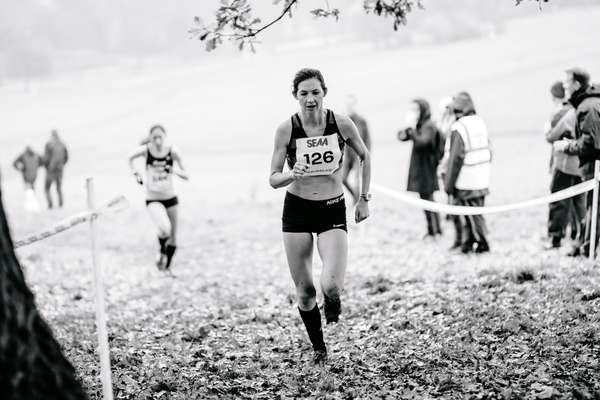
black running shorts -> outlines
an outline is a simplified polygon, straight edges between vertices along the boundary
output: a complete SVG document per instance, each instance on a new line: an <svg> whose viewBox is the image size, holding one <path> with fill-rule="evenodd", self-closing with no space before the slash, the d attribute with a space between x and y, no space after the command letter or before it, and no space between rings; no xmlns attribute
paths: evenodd
<svg viewBox="0 0 600 400"><path fill-rule="evenodd" d="M166 209L170 208L170 207L178 205L178 200L177 196L164 200L146 200L146 205L150 205L149 204L154 202L162 204Z"/></svg>
<svg viewBox="0 0 600 400"><path fill-rule="evenodd" d="M315 233L319 234L332 229L341 229L347 232L346 213L345 200L343 194L337 197L326 200L308 200L287 192L284 202L282 221L282 228L283 232L302 232Z"/></svg>

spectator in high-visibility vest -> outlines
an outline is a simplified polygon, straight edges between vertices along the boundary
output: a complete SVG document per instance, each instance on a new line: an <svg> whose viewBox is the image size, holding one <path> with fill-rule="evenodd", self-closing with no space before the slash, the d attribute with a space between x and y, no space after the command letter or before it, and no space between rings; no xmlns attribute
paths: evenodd
<svg viewBox="0 0 600 400"><path fill-rule="evenodd" d="M595 161L600 159L600 85L592 85L589 73L581 68L572 68L566 71L564 84L565 90L571 104L575 109L576 123L574 140L565 139L554 142L554 149L579 156L582 178L586 180L594 178L594 169ZM571 255L577 255L581 253L588 255L590 250L591 238L592 208L592 193L589 191L587 201L585 240L579 252L575 252ZM593 242L596 248L600 231L600 224Z"/></svg>
<svg viewBox="0 0 600 400"><path fill-rule="evenodd" d="M450 144L445 181L445 189L449 196L453 196L457 205L473 207L484 207L485 197L489 194L491 157L491 150L487 127L483 120L476 112L471 96L464 91L454 97L452 107L457 119L450 128ZM461 252L466 253L483 253L491 251L487 237L488 233L484 217L480 215L469 215L464 218L464 231L466 235L461 246Z"/></svg>
<svg viewBox="0 0 600 400"><path fill-rule="evenodd" d="M575 236L579 236L585 221L585 195L578 195L567 199L555 202L549 204L548 234L549 240L544 247L550 249L560 247L566 229L571 219L571 229ZM576 121L575 110L565 98L565 93L562 82L558 81L552 85L550 90L555 107L546 128L546 139L550 144L562 139L574 139ZM551 168L552 176L550 191L554 193L582 182L579 169L579 160L577 156L567 154L563 151L553 149Z"/></svg>

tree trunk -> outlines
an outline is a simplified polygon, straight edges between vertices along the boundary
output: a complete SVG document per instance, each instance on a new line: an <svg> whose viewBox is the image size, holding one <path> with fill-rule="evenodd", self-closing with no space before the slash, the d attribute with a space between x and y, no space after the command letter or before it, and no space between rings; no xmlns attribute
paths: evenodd
<svg viewBox="0 0 600 400"><path fill-rule="evenodd" d="M0 189L0 397L5 400L60 400L87 399L87 395L75 374L75 369L65 357L50 328L37 310L33 294L26 284L22 270L15 255L2 201L2 195Z"/></svg>

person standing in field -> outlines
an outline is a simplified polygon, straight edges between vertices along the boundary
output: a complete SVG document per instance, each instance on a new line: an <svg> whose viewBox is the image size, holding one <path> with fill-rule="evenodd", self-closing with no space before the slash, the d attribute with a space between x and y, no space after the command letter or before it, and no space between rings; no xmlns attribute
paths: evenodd
<svg viewBox="0 0 600 400"><path fill-rule="evenodd" d="M322 329L321 315L318 305L312 271L312 257L315 243L323 263L320 286L324 296L324 311L327 324L338 322L341 311L341 297L348 254L346 210L342 180L343 151L345 146L349 146L357 153L361 167L360 196L355 208L355 220L358 224L369 216L370 157L368 150L352 120L323 107L323 101L328 91L323 76L319 70L307 68L297 71L292 84L292 94L299 104L300 111L285 121L277 128L271 163L269 182L273 188L288 187L283 205L282 226L284 246L291 275L295 285L299 312L314 350L312 362L317 365L323 365L327 359L327 352ZM287 160L289 171L282 171Z"/></svg>
<svg viewBox="0 0 600 400"><path fill-rule="evenodd" d="M21 172L25 186L25 196L24 207L26 211L35 212L39 212L40 208L38 201L35 194L35 184L38 174L38 170L43 164L43 158L28 145L23 152L17 157L13 163L14 168Z"/></svg>
<svg viewBox="0 0 600 400"><path fill-rule="evenodd" d="M581 68L570 68L565 73L564 88L571 104L575 110L575 140L564 139L554 142L553 146L555 150L578 156L583 180L593 179L595 161L600 159L600 86L592 85L589 73ZM591 246L597 247L600 228L596 230L596 237L591 239L592 205L592 192L588 192L586 217L585 238L579 252L572 252L574 256L579 254L588 255Z"/></svg>
<svg viewBox="0 0 600 400"><path fill-rule="evenodd" d="M15 169L21 172L26 189L27 188L34 190L38 174L38 170L43 164L43 160L41 156L33 150L31 146L27 145L24 151L14 160L13 165Z"/></svg>
<svg viewBox="0 0 600 400"><path fill-rule="evenodd" d="M51 190L52 185L54 184L57 192L59 207L63 207L64 202L63 197L62 185L64 168L69 158L67 147L59 137L57 130L52 130L50 140L46 143L43 158L46 171L45 183L44 188L48 206L48 208L52 209L54 204L52 199Z"/></svg>
<svg viewBox="0 0 600 400"><path fill-rule="evenodd" d="M491 161L492 157L488 131L483 119L477 114L471 96L466 92L461 92L454 97L452 107L457 119L450 128L450 142L448 162L444 185L448 195L453 197L458 205L473 207L484 207L485 197L489 194ZM484 253L490 251L485 220L482 215L465 216L465 237L460 250L464 253Z"/></svg>
<svg viewBox="0 0 600 400"><path fill-rule="evenodd" d="M360 193L359 188L360 161L356 152L348 146L344 150L344 160L342 168L343 179L343 183L352 196L354 204L358 202ZM357 128L363 142L369 151L371 151L371 139L368 126L366 120L356 112L357 98L353 95L349 95L347 99L347 114Z"/></svg>
<svg viewBox="0 0 600 400"><path fill-rule="evenodd" d="M443 138L436 125L431 119L430 105L426 100L419 98L412 101L409 106L409 110L406 116L406 128L399 131L397 136L400 141L412 141L413 145L410 162L407 190L419 193L421 199L434 202L433 193L439 189L437 178L437 168L443 154L444 145ZM427 230L424 238L433 238L442 233L439 213L429 211L425 211Z"/></svg>
<svg viewBox="0 0 600 400"><path fill-rule="evenodd" d="M184 169L179 151L166 143L166 131L162 125L156 125L150 128L147 144L141 146L132 153L128 160L130 169L138 184L146 186L146 205L152 219L158 229L159 254L156 261L156 265L159 270L169 270L177 247L178 211L179 201L174 188L173 175L188 181L189 177ZM138 158L145 158L145 178L135 169L134 161ZM176 163L179 169L173 168Z"/></svg>
<svg viewBox="0 0 600 400"><path fill-rule="evenodd" d="M577 234L581 232L585 219L585 195L578 195L570 198L549 204L548 234L549 240L544 247L546 249L559 248L565 233L567 225L571 222L571 230ZM574 107L565 99L565 91L561 81L553 84L550 90L555 108L547 124L546 139L550 144L562 139L574 139L576 120ZM551 168L552 176L550 189L552 194L582 182L579 169L579 160L577 156L567 154L563 151L553 149Z"/></svg>
<svg viewBox="0 0 600 400"><path fill-rule="evenodd" d="M450 129L452 125L456 120L452 107L453 101L452 97L446 96L440 103L441 115L437 122L438 129L444 138L444 152L438 167L438 176L443 184L447 171L447 166L450 153ZM455 234L453 243L449 250L451 251L460 249L462 245L463 231L463 218L459 215L447 215L447 219L452 221L454 228ZM453 196L448 195L447 203L450 205L455 205L457 204Z"/></svg>

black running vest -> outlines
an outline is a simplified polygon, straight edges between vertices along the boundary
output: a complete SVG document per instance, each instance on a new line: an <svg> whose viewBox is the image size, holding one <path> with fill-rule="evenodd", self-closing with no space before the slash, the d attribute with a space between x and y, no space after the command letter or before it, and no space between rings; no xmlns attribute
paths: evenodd
<svg viewBox="0 0 600 400"><path fill-rule="evenodd" d="M302 126L302 123L298 112L291 117L292 129L290 140L287 146L287 152L286 157L289 168L292 169L296 162L296 139L308 137ZM344 151L345 141L341 134L335 119L334 113L328 109L326 111L326 124L323 136L338 134L338 143L343 156L340 159L340 167L342 164Z"/></svg>

